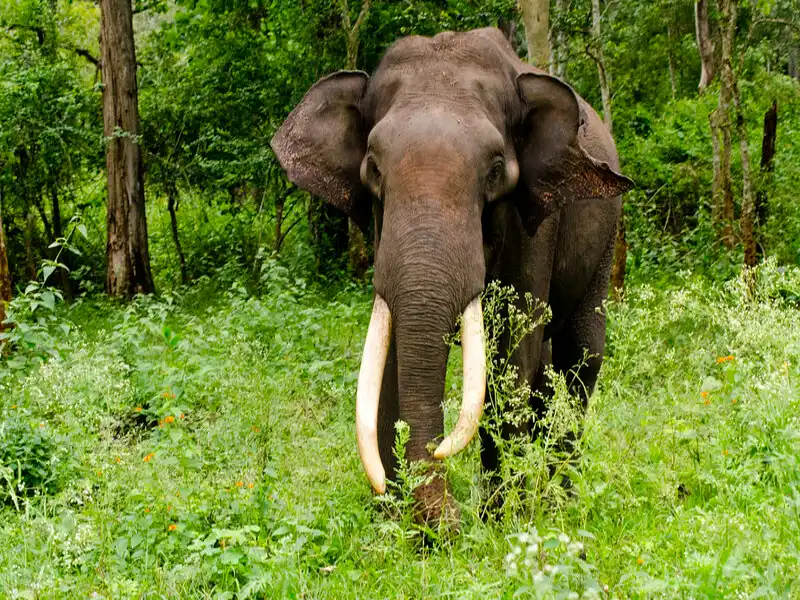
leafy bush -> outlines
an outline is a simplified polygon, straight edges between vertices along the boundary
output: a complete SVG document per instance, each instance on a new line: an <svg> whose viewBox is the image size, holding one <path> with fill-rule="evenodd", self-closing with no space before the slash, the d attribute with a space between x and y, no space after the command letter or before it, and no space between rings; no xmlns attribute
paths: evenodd
<svg viewBox="0 0 800 600"><path fill-rule="evenodd" d="M11 503L19 510L21 505L19 498L36 494L51 494L58 490L63 474L60 467L63 462L64 449L59 449L53 435L44 422L31 422L30 418L22 413L15 404L6 409L10 414L0 421L0 502Z"/></svg>

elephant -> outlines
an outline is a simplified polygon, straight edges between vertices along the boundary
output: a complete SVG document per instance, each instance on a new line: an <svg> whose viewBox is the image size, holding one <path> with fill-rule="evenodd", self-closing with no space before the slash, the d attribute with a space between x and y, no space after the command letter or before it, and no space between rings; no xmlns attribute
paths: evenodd
<svg viewBox="0 0 800 600"><path fill-rule="evenodd" d="M544 363L565 374L579 365L573 383L586 405L602 364L606 324L601 306L607 295L622 194L634 184L620 173L614 139L595 111L564 82L520 60L499 29L487 28L463 32L443 32L432 37L404 36L388 48L372 77L361 71L339 71L316 81L275 134L270 145L287 175L294 184L342 209L364 231L374 222L374 303L359 374L356 399L356 437L362 465L375 492L381 494L398 467L393 452L396 420L402 420L410 426L405 458L428 462L432 477L414 491L419 518L426 523L460 518L439 462L464 448L477 433L486 395L485 337L480 296L487 283L496 280L550 304L551 322L526 336L511 358L532 389L542 388ZM462 403L456 427L444 439L443 394L449 347L444 338L455 331L460 315L464 379ZM481 434L482 465L491 472L499 461L490 437Z"/></svg>

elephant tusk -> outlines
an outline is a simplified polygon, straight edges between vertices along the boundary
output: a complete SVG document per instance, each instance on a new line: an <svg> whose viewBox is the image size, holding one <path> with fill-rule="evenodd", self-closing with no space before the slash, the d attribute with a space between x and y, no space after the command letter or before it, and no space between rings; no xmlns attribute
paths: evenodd
<svg viewBox="0 0 800 600"><path fill-rule="evenodd" d="M457 423L453 431L441 443L434 452L434 458L442 459L455 455L466 447L475 435L483 409L485 395L486 377L485 343L481 300L477 296L464 310L462 321L462 347L464 384L461 409Z"/></svg>
<svg viewBox="0 0 800 600"><path fill-rule="evenodd" d="M383 494L386 488L385 479L385 471L380 458L377 427L379 399L391 334L391 314L385 301L376 293L359 373L356 403L356 435L361 462L372 487L379 494Z"/></svg>

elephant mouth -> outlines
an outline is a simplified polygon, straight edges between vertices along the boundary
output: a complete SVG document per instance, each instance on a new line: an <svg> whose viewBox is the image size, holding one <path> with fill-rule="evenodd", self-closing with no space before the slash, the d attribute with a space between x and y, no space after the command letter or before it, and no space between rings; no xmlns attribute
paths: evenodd
<svg viewBox="0 0 800 600"><path fill-rule="evenodd" d="M381 386L391 337L392 317L387 302L376 293L359 373L356 403L356 437L362 465L374 491L379 494L385 493L386 487L385 470L380 457L378 441L378 414ZM461 329L464 383L462 401L458 420L452 432L444 438L433 453L434 458L440 460L454 455L463 450L475 436L483 409L486 383L485 341L481 301L478 295L468 305L463 312Z"/></svg>

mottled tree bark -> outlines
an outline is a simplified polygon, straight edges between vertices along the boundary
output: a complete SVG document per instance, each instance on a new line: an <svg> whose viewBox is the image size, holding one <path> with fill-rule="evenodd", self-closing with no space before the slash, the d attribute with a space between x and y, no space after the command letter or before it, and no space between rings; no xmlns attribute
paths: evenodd
<svg viewBox="0 0 800 600"><path fill-rule="evenodd" d="M549 61L550 51L548 40L550 0L519 0L519 6L523 20L528 48L528 62L538 67L546 69Z"/></svg>
<svg viewBox="0 0 800 600"><path fill-rule="evenodd" d="M764 256L764 249L763 229L766 224L768 213L768 189L771 183L774 166L773 160L775 155L778 117L777 101L773 100L771 107L766 111L764 118L761 159L760 164L761 179L758 188L755 207L756 217L756 249L758 257Z"/></svg>
<svg viewBox="0 0 800 600"><path fill-rule="evenodd" d="M698 89L701 94L713 80L715 75L714 58L714 49L709 26L707 0L696 0L695 5L695 25L697 45L701 63L701 74Z"/></svg>
<svg viewBox="0 0 800 600"><path fill-rule="evenodd" d="M733 98L734 75L732 65L732 50L736 19L736 3L731 0L716 0L720 16L721 66L721 81L718 104L712 116L712 136L716 135L721 143L719 151L719 170L716 174L718 199L714 202L720 202L715 223L720 226L721 238L726 247L732 248L734 244L733 222L734 218L734 206L731 177L731 157L732 145L731 102Z"/></svg>
<svg viewBox="0 0 800 600"><path fill-rule="evenodd" d="M744 266L753 268L757 262L757 255L754 229L755 225L755 205L752 182L750 158L747 137L746 125L738 87L734 81L732 89L736 112L736 127L739 140L742 165L742 200L741 233L744 249Z"/></svg>
<svg viewBox="0 0 800 600"><path fill-rule="evenodd" d="M566 35L562 27L555 28L551 26L551 42L552 46L551 57L551 73L563 80L566 76L566 69L568 52ZM555 0L556 15L562 15L565 10L565 0Z"/></svg>
<svg viewBox="0 0 800 600"><path fill-rule="evenodd" d="M101 30L104 134L106 139L106 157L108 192L107 223L107 265L106 288L110 296L129 298L138 293L152 293L154 288L149 259L141 151L138 136L140 132L136 75L136 62L133 33L131 4L129 0L101 0Z"/></svg>

